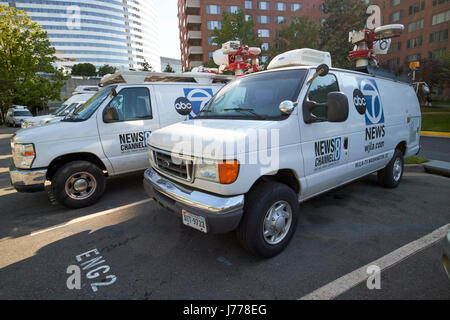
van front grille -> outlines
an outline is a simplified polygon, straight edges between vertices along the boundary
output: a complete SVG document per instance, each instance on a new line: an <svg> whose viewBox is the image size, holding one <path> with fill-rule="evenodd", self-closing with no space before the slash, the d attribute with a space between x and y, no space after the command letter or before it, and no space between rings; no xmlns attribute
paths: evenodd
<svg viewBox="0 0 450 320"><path fill-rule="evenodd" d="M154 164L156 168L162 172L174 177L187 181L191 182L193 178L193 165L192 160L190 160L174 156L168 153L161 152L157 151L153 151Z"/></svg>

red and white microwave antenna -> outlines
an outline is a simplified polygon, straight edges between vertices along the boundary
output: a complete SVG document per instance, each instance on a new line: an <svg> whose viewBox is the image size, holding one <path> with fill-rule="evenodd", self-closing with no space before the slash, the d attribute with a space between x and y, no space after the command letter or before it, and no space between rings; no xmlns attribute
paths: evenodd
<svg viewBox="0 0 450 320"><path fill-rule="evenodd" d="M213 54L213 59L216 64L220 66L219 69L219 74L226 70L230 70L237 76L242 76L246 74L255 72L260 71L263 69L259 64L259 56L261 52L260 48L245 46L241 46L240 41L228 41L222 45L222 49L216 50Z"/></svg>
<svg viewBox="0 0 450 320"><path fill-rule="evenodd" d="M366 13L370 15L367 20L365 29L358 31L353 31L349 33L349 42L355 45L354 50L349 53L350 60L355 61L357 67L367 67L369 64L373 66L378 66L378 60L376 56L378 54L386 54L390 46L392 38L400 36L404 29L403 24L394 24L381 26L381 10L379 6L375 5L370 5L367 10Z"/></svg>

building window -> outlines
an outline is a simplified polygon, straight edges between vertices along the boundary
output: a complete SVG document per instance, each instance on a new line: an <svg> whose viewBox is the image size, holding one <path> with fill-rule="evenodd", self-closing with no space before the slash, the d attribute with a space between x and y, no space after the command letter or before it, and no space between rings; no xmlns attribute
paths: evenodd
<svg viewBox="0 0 450 320"><path fill-rule="evenodd" d="M433 15L432 18L432 25L435 25L446 22L450 20L450 10L449 10Z"/></svg>
<svg viewBox="0 0 450 320"><path fill-rule="evenodd" d="M258 23L261 24L270 24L270 16L265 16L265 15L263 16L258 16Z"/></svg>
<svg viewBox="0 0 450 320"><path fill-rule="evenodd" d="M237 13L238 10L240 10L240 6L227 6L227 12L229 13L233 13L233 14Z"/></svg>
<svg viewBox="0 0 450 320"><path fill-rule="evenodd" d="M302 4L297 3L293 3L292 5L291 3L291 10L292 12L296 12L301 11L302 7Z"/></svg>
<svg viewBox="0 0 450 320"><path fill-rule="evenodd" d="M208 21L207 22L207 28L208 30L212 30L216 29L216 28L220 30L221 28L221 21L218 21L210 20Z"/></svg>
<svg viewBox="0 0 450 320"><path fill-rule="evenodd" d="M246 0L245 3L245 9L252 9L253 7L253 2L251 1Z"/></svg>
<svg viewBox="0 0 450 320"><path fill-rule="evenodd" d="M266 38L270 37L270 33L269 29L258 29L258 36L261 38Z"/></svg>
<svg viewBox="0 0 450 320"><path fill-rule="evenodd" d="M412 54L414 55L410 55L406 57L407 64L408 63L415 61L420 61L421 59L421 54Z"/></svg>
<svg viewBox="0 0 450 320"><path fill-rule="evenodd" d="M275 5L275 10L280 11L286 11L286 3L282 2L276 2Z"/></svg>
<svg viewBox="0 0 450 320"><path fill-rule="evenodd" d="M259 1L258 4L258 9L261 10L269 10L270 8L270 3L267 1Z"/></svg>
<svg viewBox="0 0 450 320"><path fill-rule="evenodd" d="M430 59L434 60L438 58L440 56L444 54L445 54L446 50L447 50L446 48L442 48L440 49L434 50L429 52L429 55Z"/></svg>
<svg viewBox="0 0 450 320"><path fill-rule="evenodd" d="M444 30L442 30L437 32L431 33L430 34L429 43L431 43L448 40L448 29Z"/></svg>
<svg viewBox="0 0 450 320"><path fill-rule="evenodd" d="M402 0L390 0L390 6L393 7L398 5L402 3Z"/></svg>
<svg viewBox="0 0 450 320"><path fill-rule="evenodd" d="M221 6L219 5L208 5L207 4L206 9L207 14L221 14Z"/></svg>
<svg viewBox="0 0 450 320"><path fill-rule="evenodd" d="M264 51L268 51L270 47L269 43L265 42L261 44L261 49Z"/></svg>
<svg viewBox="0 0 450 320"><path fill-rule="evenodd" d="M422 44L422 36L421 36L407 40L407 48L410 49L420 47Z"/></svg>
<svg viewBox="0 0 450 320"><path fill-rule="evenodd" d="M388 51L389 55L391 53L393 53L397 52L401 50L401 42L395 42L393 43L392 43Z"/></svg>
<svg viewBox="0 0 450 320"><path fill-rule="evenodd" d="M425 9L425 0L422 0L410 6L409 7L409 15L413 15L422 11Z"/></svg>
<svg viewBox="0 0 450 320"><path fill-rule="evenodd" d="M214 42L215 38L214 36L209 36L208 39L208 45L215 46L217 46L217 44L218 43Z"/></svg>
<svg viewBox="0 0 450 320"><path fill-rule="evenodd" d="M287 18L284 16L276 16L275 19L275 23L278 24L286 24L287 22Z"/></svg>
<svg viewBox="0 0 450 320"><path fill-rule="evenodd" d="M409 23L408 26L408 32L412 32L423 29L424 25L424 19L422 19L417 21Z"/></svg>
<svg viewBox="0 0 450 320"><path fill-rule="evenodd" d="M402 10L398 10L400 11L395 12L390 15L390 22L396 22L400 20L402 16Z"/></svg>
<svg viewBox="0 0 450 320"><path fill-rule="evenodd" d="M389 59L387 62L388 67L390 70L394 70L398 68L400 65L400 59L398 56L397 58Z"/></svg>
<svg viewBox="0 0 450 320"><path fill-rule="evenodd" d="M443 4L447 2L450 2L450 0L433 0L432 3L433 6L437 6Z"/></svg>
<svg viewBox="0 0 450 320"><path fill-rule="evenodd" d="M246 14L245 17L245 21L250 21L248 20L252 19L252 15Z"/></svg>

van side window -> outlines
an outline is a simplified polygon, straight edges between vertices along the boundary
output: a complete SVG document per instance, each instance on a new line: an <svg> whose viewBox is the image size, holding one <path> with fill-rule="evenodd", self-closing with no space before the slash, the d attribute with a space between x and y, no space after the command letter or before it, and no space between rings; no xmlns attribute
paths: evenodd
<svg viewBox="0 0 450 320"><path fill-rule="evenodd" d="M139 88L126 88L122 89L114 99L110 102L109 107L114 107L117 109L119 116L119 121L128 121L149 119L153 119L150 100L149 89L141 87Z"/></svg>
<svg viewBox="0 0 450 320"><path fill-rule="evenodd" d="M311 111L313 115L319 118L327 118L327 107L326 105L327 101L328 93L333 92L339 91L338 83L336 78L334 74L329 74L323 77L318 77L314 80L310 86L307 96L308 101L314 102L320 104Z"/></svg>

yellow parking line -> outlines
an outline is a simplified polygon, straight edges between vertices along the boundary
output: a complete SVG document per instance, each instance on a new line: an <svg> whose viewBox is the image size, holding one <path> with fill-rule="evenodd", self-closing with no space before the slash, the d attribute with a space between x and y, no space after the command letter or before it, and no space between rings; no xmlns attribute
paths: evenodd
<svg viewBox="0 0 450 320"><path fill-rule="evenodd" d="M441 132L425 131L421 131L421 135L425 135L446 137L450 137L450 133L446 132Z"/></svg>

